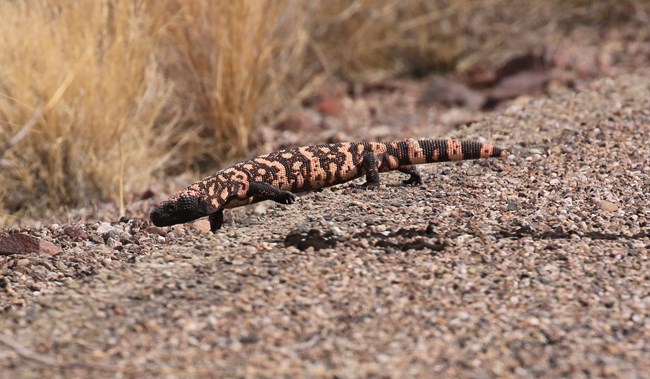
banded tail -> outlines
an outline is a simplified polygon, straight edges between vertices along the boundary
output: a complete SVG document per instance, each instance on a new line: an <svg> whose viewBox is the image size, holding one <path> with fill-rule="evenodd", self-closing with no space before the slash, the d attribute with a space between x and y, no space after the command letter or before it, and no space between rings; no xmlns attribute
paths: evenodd
<svg viewBox="0 0 650 379"><path fill-rule="evenodd" d="M430 140L426 139L418 140L411 139L411 140L389 143L386 144L388 154L399 157L400 165L409 164L420 164L451 161L498 157L507 157L510 153L506 150L492 145L474 141L454 140Z"/></svg>

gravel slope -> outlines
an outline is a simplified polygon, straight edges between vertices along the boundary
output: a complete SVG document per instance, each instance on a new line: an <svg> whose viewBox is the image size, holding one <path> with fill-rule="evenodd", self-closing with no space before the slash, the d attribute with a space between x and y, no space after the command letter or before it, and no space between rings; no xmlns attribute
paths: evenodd
<svg viewBox="0 0 650 379"><path fill-rule="evenodd" d="M601 81L552 99L534 100L455 132L452 137L480 138L511 149L514 155L507 159L423 166L425 186L401 187L399 173L386 174L381 189L369 192L345 186L303 196L293 206L273 206L259 216L251 210L236 210L223 231L214 236L188 226L171 228L165 238L176 243L130 259L119 260L90 276L67 284L4 313L0 319L0 377L207 377L220 376L281 377L511 377L650 377L650 71Z"/></svg>

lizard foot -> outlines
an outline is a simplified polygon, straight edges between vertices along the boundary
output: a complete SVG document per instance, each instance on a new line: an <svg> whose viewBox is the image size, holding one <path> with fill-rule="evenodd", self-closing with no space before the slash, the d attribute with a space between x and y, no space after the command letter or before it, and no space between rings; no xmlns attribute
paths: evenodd
<svg viewBox="0 0 650 379"><path fill-rule="evenodd" d="M284 204L292 204L294 203L296 199L296 195L288 191L283 191L274 198L273 200L279 203Z"/></svg>
<svg viewBox="0 0 650 379"><path fill-rule="evenodd" d="M417 176L412 176L408 179L402 181L403 184L406 185L411 185L415 186L420 185L422 184L422 180L420 176L419 175Z"/></svg>

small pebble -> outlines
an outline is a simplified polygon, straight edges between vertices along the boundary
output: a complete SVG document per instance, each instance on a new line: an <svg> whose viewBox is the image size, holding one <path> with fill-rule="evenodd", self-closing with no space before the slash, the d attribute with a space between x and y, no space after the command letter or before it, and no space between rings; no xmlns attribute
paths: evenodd
<svg viewBox="0 0 650 379"><path fill-rule="evenodd" d="M620 207L615 203L609 201L603 200L597 202L598 206L603 210L607 212L614 212L618 211Z"/></svg>
<svg viewBox="0 0 650 379"><path fill-rule="evenodd" d="M96 231L99 234L106 234L111 232L115 230L115 228L108 223L102 222Z"/></svg>

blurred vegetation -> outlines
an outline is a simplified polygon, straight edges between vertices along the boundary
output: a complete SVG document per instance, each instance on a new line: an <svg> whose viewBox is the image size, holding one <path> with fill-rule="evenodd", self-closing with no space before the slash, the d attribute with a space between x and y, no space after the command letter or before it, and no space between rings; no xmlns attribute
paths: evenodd
<svg viewBox="0 0 650 379"><path fill-rule="evenodd" d="M521 28L549 28L580 18L581 22L607 23L649 13L647 3L637 0L617 2L580 0L543 2L504 0L332 0L317 2L298 0L193 0L82 0L78 1L28 0L16 1L0 0L0 145L16 136L26 122L36 121L25 137L0 156L0 203L7 212L30 211L34 213L63 206L87 206L101 200L116 201L122 181L126 192L145 190L152 180L172 170L215 168L233 158L247 155L254 127L275 119L283 110L298 103L323 76L335 76L347 81L375 80L397 75L423 76L436 71L465 69L510 38L516 40Z"/></svg>

